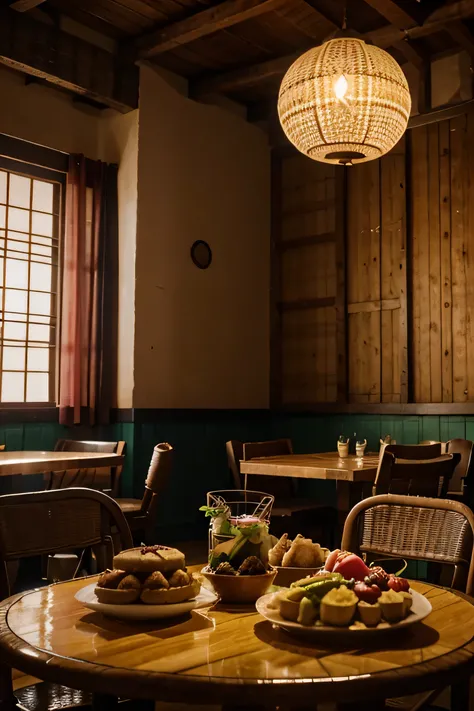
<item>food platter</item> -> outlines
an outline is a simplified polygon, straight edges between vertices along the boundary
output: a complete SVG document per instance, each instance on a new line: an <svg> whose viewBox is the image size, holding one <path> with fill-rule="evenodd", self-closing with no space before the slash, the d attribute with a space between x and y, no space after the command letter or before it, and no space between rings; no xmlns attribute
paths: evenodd
<svg viewBox="0 0 474 711"><path fill-rule="evenodd" d="M133 620L131 621L162 619L176 617L187 613L194 609L210 606L216 601L217 597L213 592L208 589L203 587L200 592L194 599L179 603L163 604L145 604L141 603L133 604L108 604L99 602L95 594L96 582L79 589L75 596L76 600L89 609L100 612L107 616L113 617L124 620Z"/></svg>
<svg viewBox="0 0 474 711"><path fill-rule="evenodd" d="M357 621L348 627L340 627L325 625L319 622L309 626L286 620L280 614L277 602L278 597L281 593L269 593L258 599L256 605L257 610L266 620L290 633L315 637L324 635L339 638L343 637L348 638L352 635L382 635L395 630L405 628L422 620L428 616L432 610L431 602L415 590L409 589L413 599L413 603L410 613L402 620L396 623L381 622L375 627L368 627Z"/></svg>

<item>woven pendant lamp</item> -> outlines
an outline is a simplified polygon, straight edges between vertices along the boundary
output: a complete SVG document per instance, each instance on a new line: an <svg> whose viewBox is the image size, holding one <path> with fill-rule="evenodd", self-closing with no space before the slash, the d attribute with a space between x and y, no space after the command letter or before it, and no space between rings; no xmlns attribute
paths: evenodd
<svg viewBox="0 0 474 711"><path fill-rule="evenodd" d="M327 163L350 164L377 159L389 151L399 140L406 130L411 108L411 99L407 81L399 65L388 53L357 38L343 36L329 40L321 46L311 49L296 60L284 76L279 92L278 111L281 125L286 135L298 150L312 159Z"/></svg>

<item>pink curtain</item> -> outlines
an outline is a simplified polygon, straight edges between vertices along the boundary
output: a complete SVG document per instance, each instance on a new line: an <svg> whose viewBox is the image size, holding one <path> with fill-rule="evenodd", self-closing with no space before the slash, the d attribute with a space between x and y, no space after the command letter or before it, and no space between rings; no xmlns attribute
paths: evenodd
<svg viewBox="0 0 474 711"><path fill-rule="evenodd" d="M66 193L66 219L63 258L62 307L60 343L60 369L59 392L60 423L65 424L100 424L108 422L113 395L116 369L114 356L116 339L117 289L117 245L118 239L117 216L117 168L98 161L91 161L78 154L70 156Z"/></svg>

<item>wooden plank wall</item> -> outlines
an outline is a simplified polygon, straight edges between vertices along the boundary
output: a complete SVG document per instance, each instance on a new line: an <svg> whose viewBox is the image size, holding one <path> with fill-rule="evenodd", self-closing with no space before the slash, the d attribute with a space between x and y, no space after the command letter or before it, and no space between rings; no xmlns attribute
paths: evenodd
<svg viewBox="0 0 474 711"><path fill-rule="evenodd" d="M302 156L295 154L282 160L281 171L281 231L278 245L280 277L279 309L281 322L281 402L330 402L336 400L337 387L336 322L335 185L335 169L306 159Z"/></svg>
<svg viewBox="0 0 474 711"><path fill-rule="evenodd" d="M279 338L272 351L279 353L281 367L277 403L304 408L312 403L333 402L374 403L460 403L474 400L474 188L474 112L459 117L412 129L387 157L346 169L316 163L294 152L281 158L280 241L274 260L280 277L278 298ZM340 197L337 189L342 175L345 188Z"/></svg>
<svg viewBox="0 0 474 711"><path fill-rule="evenodd" d="M410 134L412 198L412 269L413 333L412 364L413 394L415 402L465 402L474 400L474 362L472 355L474 344L473 304L474 290L474 114L467 114L450 120L413 129Z"/></svg>

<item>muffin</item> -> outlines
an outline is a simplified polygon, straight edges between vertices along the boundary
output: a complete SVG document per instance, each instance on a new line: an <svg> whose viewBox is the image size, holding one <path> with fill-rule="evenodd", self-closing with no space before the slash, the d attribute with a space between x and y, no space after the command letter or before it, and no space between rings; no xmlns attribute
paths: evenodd
<svg viewBox="0 0 474 711"><path fill-rule="evenodd" d="M321 621L325 624L337 626L345 626L349 625L355 613L358 599L354 592L348 589L346 585L342 585L338 588L333 588L323 597L320 607L320 615Z"/></svg>
<svg viewBox="0 0 474 711"><path fill-rule="evenodd" d="M373 604L368 603L364 601L360 601L357 607L360 619L368 627L373 627L377 626L380 622L382 618L382 611L380 606L377 602Z"/></svg>
<svg viewBox="0 0 474 711"><path fill-rule="evenodd" d="M382 593L378 601L382 611L383 618L390 623L394 623L398 622L404 618L404 599L403 594L392 590L387 590Z"/></svg>

